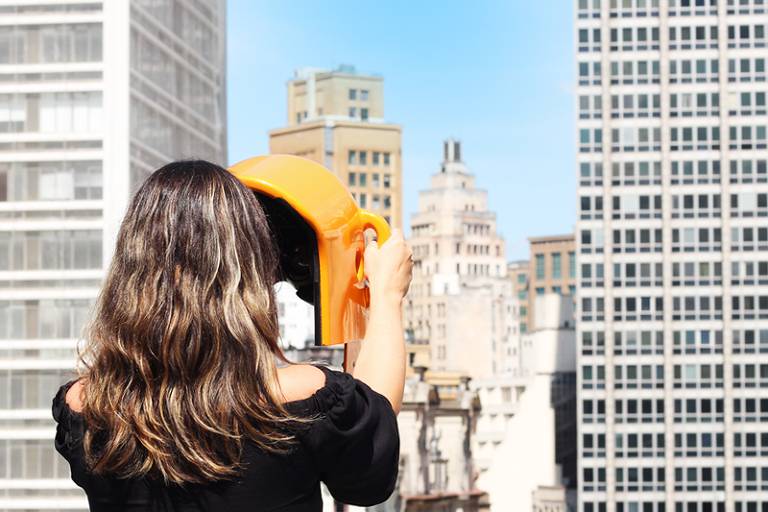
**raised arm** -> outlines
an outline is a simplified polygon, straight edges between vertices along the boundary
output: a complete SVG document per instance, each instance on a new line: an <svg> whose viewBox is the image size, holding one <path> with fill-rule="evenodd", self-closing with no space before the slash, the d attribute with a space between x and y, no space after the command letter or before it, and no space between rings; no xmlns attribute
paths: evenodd
<svg viewBox="0 0 768 512"><path fill-rule="evenodd" d="M393 230L389 239L379 248L374 241L367 244L364 259L365 271L370 290L370 307L367 329L352 374L389 400L395 412L399 412L402 401L405 375L405 359L404 334L402 316L402 301L410 285L413 264L411 250L406 243L400 230Z"/></svg>

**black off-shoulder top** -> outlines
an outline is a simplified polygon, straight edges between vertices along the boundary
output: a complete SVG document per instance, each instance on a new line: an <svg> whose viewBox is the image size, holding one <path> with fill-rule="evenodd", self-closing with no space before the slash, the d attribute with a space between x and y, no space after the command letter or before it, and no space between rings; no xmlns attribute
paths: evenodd
<svg viewBox="0 0 768 512"><path fill-rule="evenodd" d="M292 413L310 416L318 416L316 420L295 431L299 441L288 455L269 454L248 443L244 446L243 459L245 468L237 479L202 485L172 486L145 479L121 479L92 475L85 465L82 442L84 430L83 417L68 407L65 397L74 380L61 387L53 400L53 416L58 424L55 440L55 448L70 464L72 480L86 492L91 512L152 511L267 511L314 512L322 510L320 482L324 482L335 499L346 504L368 506L383 502L392 494L397 479L399 452L399 437L395 413L387 399L350 375L320 366L326 376L326 384L309 398L285 404Z"/></svg>

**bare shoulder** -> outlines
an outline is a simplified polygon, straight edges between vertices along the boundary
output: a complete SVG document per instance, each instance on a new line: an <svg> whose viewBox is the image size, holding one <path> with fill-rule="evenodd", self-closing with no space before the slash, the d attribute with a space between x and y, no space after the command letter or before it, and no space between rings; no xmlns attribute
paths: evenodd
<svg viewBox="0 0 768 512"><path fill-rule="evenodd" d="M322 370L312 365L306 364L294 364L277 370L280 387L283 395L286 402L301 400L308 398L325 385L325 375Z"/></svg>
<svg viewBox="0 0 768 512"><path fill-rule="evenodd" d="M69 389L66 394L65 400L70 409L78 413L82 412L83 406L83 402L82 398L84 381L80 379L73 384Z"/></svg>

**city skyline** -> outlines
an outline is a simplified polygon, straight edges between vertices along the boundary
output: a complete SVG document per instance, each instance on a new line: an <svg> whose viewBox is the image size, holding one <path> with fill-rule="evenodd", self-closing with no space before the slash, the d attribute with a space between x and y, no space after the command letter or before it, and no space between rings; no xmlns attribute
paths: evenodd
<svg viewBox="0 0 768 512"><path fill-rule="evenodd" d="M112 255L117 231L132 193L151 172L176 158L204 158L226 166L247 157L274 152L304 156L331 168L359 204L405 230L412 253L413 277L402 307L406 357L405 396L398 422L401 439L399 486L379 510L428 510L433 499L468 512L517 509L561 512L766 512L768 506L768 350L768 0L567 0L556 2L486 0L478 4L395 1L361 6L346 0L278 2L235 0L61 0L39 4L7 1L0 33L0 510L82 510L88 505L52 446L51 394L72 376L79 342ZM324 362L341 369L343 349L313 346L314 310L288 286L278 285L279 337L294 362Z"/></svg>
<svg viewBox="0 0 768 512"><path fill-rule="evenodd" d="M362 73L376 72L385 78L386 120L403 126L403 219L416 210L418 190L441 165L432 148L451 136L461 140L470 151L463 156L472 161L480 186L490 190L489 207L498 212L501 229L511 260L528 257L528 236L573 233L576 216L575 197L573 114L572 6L568 1L559 8L544 2L485 2L483 6L450 4L436 8L426 3L369 4L362 11L350 2L277 4L235 1L229 4L229 162L268 152L268 130L286 123L285 85L297 68L308 66L333 69L343 64L353 65ZM552 208L540 209L543 199L551 200Z"/></svg>

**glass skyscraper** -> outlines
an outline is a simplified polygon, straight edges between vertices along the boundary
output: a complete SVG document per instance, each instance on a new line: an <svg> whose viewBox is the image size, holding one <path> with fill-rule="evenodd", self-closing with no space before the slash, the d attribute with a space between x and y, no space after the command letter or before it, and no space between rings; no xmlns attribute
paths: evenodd
<svg viewBox="0 0 768 512"><path fill-rule="evenodd" d="M201 157L226 165L225 96L225 0L174 0L78 1L42 0L0 4L0 510L67 510L88 508L84 497L70 480L68 466L53 450L54 427L50 409L53 392L72 375L76 345L110 257L119 223L131 194L151 171L177 157Z"/></svg>
<svg viewBox="0 0 768 512"><path fill-rule="evenodd" d="M768 197L766 85L768 3L764 0L576 0L578 216L579 492L579 512L755 512L768 510L768 255Z"/></svg>

